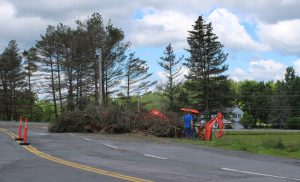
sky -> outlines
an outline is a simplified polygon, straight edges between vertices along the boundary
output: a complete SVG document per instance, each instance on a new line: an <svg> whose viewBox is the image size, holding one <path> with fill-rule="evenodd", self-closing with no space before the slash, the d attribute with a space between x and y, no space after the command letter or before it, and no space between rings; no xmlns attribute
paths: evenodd
<svg viewBox="0 0 300 182"><path fill-rule="evenodd" d="M110 18L114 25L125 31L126 40L132 43L131 51L135 51L137 56L147 61L154 78L158 80L164 80L164 76L157 62L168 44L172 44L177 56L189 56L184 49L189 47L186 41L188 32L201 14L207 22L212 22L215 34L219 36L219 40L224 46L224 51L229 54L227 61L230 69L225 73L233 80L255 80L260 81L279 80L283 79L286 67L291 65L296 69L296 74L300 75L300 0L253 0L249 1L233 0L109 0L0 0L0 53L6 47L10 40L16 40L21 50L27 49L34 45L36 41L40 39L40 35L44 34L47 26L62 23L74 27L77 19L84 20L94 12L99 12L107 23Z"/></svg>

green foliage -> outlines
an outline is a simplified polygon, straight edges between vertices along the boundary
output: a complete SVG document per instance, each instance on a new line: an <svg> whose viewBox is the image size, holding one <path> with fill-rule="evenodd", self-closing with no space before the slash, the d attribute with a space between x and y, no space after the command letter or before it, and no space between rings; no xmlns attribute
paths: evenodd
<svg viewBox="0 0 300 182"><path fill-rule="evenodd" d="M145 60L139 59L141 58L136 58L134 53L131 53L126 61L124 68L124 76L126 85L123 87L125 88L127 97L130 98L130 93L138 94L142 91L156 84L156 81L151 81L148 79L152 74L153 73L148 73L149 68Z"/></svg>
<svg viewBox="0 0 300 182"><path fill-rule="evenodd" d="M289 96L289 104L290 102L292 112L291 113L292 117L299 117L300 115L300 109L299 111L300 105L300 95L299 97L300 89L300 77L295 75L295 71L293 67L287 67L285 75L284 86L285 84L286 91Z"/></svg>
<svg viewBox="0 0 300 182"><path fill-rule="evenodd" d="M70 113L66 113L61 116L60 117L50 124L49 129L50 132L84 132L84 124L82 119L82 116L80 112L68 112Z"/></svg>
<svg viewBox="0 0 300 182"><path fill-rule="evenodd" d="M296 139L300 137L300 132L293 132L271 131L264 130L262 131L247 131L231 132L227 131L224 137L209 142L196 140L191 141L193 140L176 139L177 141L186 143L190 143L198 145L206 145L215 147L219 147L232 150L241 150L255 153L272 155L277 156L288 157L300 159L300 141Z"/></svg>
<svg viewBox="0 0 300 182"><path fill-rule="evenodd" d="M249 128L255 126L256 123L254 117L250 114L246 112L246 114L245 112L242 118L241 119L241 123L245 126L243 127Z"/></svg>
<svg viewBox="0 0 300 182"><path fill-rule="evenodd" d="M268 119L268 122L274 126L272 127L280 128L284 128L286 125L288 119L291 115L291 108L286 92L284 88L284 83L278 81L277 84L277 88L273 97L272 98L271 111L269 112L270 116Z"/></svg>
<svg viewBox="0 0 300 182"><path fill-rule="evenodd" d="M290 129L298 129L299 131L300 127L300 117L292 117L294 118L289 118L287 124L287 128Z"/></svg>
<svg viewBox="0 0 300 182"><path fill-rule="evenodd" d="M192 99L191 97L192 93L189 90L186 85L189 81L186 81L186 82L182 84L182 83L177 85L177 89L178 91L175 96L175 102L174 107L175 110L179 110L180 108L194 106L192 107L198 108L198 103L199 103L197 99Z"/></svg>
<svg viewBox="0 0 300 182"><path fill-rule="evenodd" d="M224 97L230 96L228 85L229 84L223 83L227 81L227 76L223 73L228 69L228 65L224 63L229 55L223 52L223 45L218 41L218 37L213 33L213 28L211 23L206 23L201 15L200 15L193 26L193 30L189 31L189 36L187 37L187 41L189 45L188 51L190 55L185 65L189 68L189 73L187 76L188 81L187 84L187 89L193 92L190 96L195 100L197 100L197 108L204 112L207 120L210 116L210 113L214 110L219 110L223 107L226 107L228 103L226 103Z"/></svg>
<svg viewBox="0 0 300 182"><path fill-rule="evenodd" d="M176 82L176 78L180 75L180 71L181 69L178 64L182 61L183 57L180 58L176 60L176 57L173 51L172 45L170 43L166 48L164 52L164 57L160 57L161 61L158 61L158 64L162 67L165 74L165 76L167 79L166 83L164 85L164 96L165 94L168 98L169 105L169 109L174 110L177 108L175 107L174 107L176 91L178 91L177 86L176 88L177 83Z"/></svg>
<svg viewBox="0 0 300 182"><path fill-rule="evenodd" d="M163 111L167 110L168 106L168 98L162 94L161 94L157 92L153 92L153 93L144 94L144 95L140 97L141 107L146 110L148 111L154 108L158 109L159 110ZM137 97L136 97L133 99L137 101Z"/></svg>
<svg viewBox="0 0 300 182"><path fill-rule="evenodd" d="M54 113L53 115L54 111L53 104L47 101L40 100L42 101L36 101L33 107L33 121L38 122L42 121L43 122L51 122L55 120Z"/></svg>
<svg viewBox="0 0 300 182"><path fill-rule="evenodd" d="M247 81L241 81L240 84L240 97L238 98L243 110L246 111L252 115L256 120L259 119L263 121L267 121L269 113L269 109L272 101L273 90L274 84L273 82L260 82L245 80Z"/></svg>
<svg viewBox="0 0 300 182"><path fill-rule="evenodd" d="M271 138L263 139L262 144L264 148L269 149L277 149L282 150L286 148L286 147L283 142L282 139L283 138L278 137L280 138Z"/></svg>
<svg viewBox="0 0 300 182"><path fill-rule="evenodd" d="M2 116L5 116L6 121L12 119L17 120L18 116L19 116L17 110L19 106L17 100L18 92L20 93L22 89L26 86L25 77L25 73L22 67L22 58L19 53L19 49L17 44L15 40L11 40L8 45L0 56L0 85L1 95L0 95L2 107Z"/></svg>

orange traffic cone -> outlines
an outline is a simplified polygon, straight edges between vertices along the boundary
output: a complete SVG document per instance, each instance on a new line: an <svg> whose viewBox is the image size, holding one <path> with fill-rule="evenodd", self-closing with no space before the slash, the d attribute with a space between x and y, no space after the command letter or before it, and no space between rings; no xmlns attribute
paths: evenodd
<svg viewBox="0 0 300 182"><path fill-rule="evenodd" d="M23 119L21 115L20 118L19 127L18 134L18 138L15 138L15 140L23 140L22 135L22 121Z"/></svg>
<svg viewBox="0 0 300 182"><path fill-rule="evenodd" d="M24 138L22 143L18 143L21 145L28 145L31 143L27 143L27 138L28 124L28 118L25 119L24 134Z"/></svg>

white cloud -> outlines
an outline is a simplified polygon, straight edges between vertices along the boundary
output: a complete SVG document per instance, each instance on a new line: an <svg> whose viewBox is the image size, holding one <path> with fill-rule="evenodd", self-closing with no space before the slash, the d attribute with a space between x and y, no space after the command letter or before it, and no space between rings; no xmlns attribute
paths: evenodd
<svg viewBox="0 0 300 182"><path fill-rule="evenodd" d="M300 51L300 19L294 19L296 20L282 21L281 21L275 24L266 24L262 23L258 25L258 33L261 39L268 44L275 50L285 54L295 54L299 55Z"/></svg>
<svg viewBox="0 0 300 182"><path fill-rule="evenodd" d="M73 27L75 25L74 21L79 18L85 19L94 12L100 12L105 22L111 19L116 26L126 29L126 26L130 26L128 23L133 15L134 15L136 2L123 1L121 2L106 0L101 1L93 0L88 0L84 1L80 0L68 0L62 2L58 0L49 1L45 0L36 1L36 0L21 1L13 0L0 0L0 52L7 45L10 40L15 39L18 43L20 48L24 49L34 45L35 41L39 39L41 34L44 34L48 25L56 25L60 22Z"/></svg>
<svg viewBox="0 0 300 182"><path fill-rule="evenodd" d="M284 77L286 66L274 60L259 60L255 61L250 61L248 70L244 70L240 68L236 68L232 73L230 77L235 80L254 80L263 81L274 80L274 81L278 80L282 80Z"/></svg>
<svg viewBox="0 0 300 182"><path fill-rule="evenodd" d="M209 15L208 20L213 23L214 31L219 37L222 44L223 43L226 48L230 48L236 50L250 50L261 51L268 50L267 46L257 42L252 39L245 29L241 24L239 19L238 16L232 13L227 10L222 8L217 8L219 9L216 9Z"/></svg>
<svg viewBox="0 0 300 182"><path fill-rule="evenodd" d="M251 16L256 18L257 20L270 23L274 23L280 21L299 18L300 16L300 10L299 12L300 5L300 1L298 0L253 0L249 1L241 0L219 0L218 3L221 3L221 6L231 10L245 13L247 16Z"/></svg>
<svg viewBox="0 0 300 182"><path fill-rule="evenodd" d="M0 28L1 26L0 32L1 38L0 36L1 47L2 49L7 45L9 41L13 39L18 41L18 43L21 42L21 44L27 42L31 42L33 46L36 39L38 39L41 32L45 30L48 24L53 22L45 21L38 17L20 17L16 16L17 11L16 10L16 9L13 5L9 3L4 1L0 1Z"/></svg>
<svg viewBox="0 0 300 182"><path fill-rule="evenodd" d="M244 80L248 80L252 79L246 71L240 68L237 68L233 70L230 77L231 77L231 79L238 81Z"/></svg>
<svg viewBox="0 0 300 182"><path fill-rule="evenodd" d="M191 16L185 15L175 11L155 11L152 13L147 14L141 19L135 20L136 26L132 29L133 33L131 33L132 37L131 38L134 44L145 46L164 46L170 43L172 43L175 48L183 48L186 43L186 38L188 34L188 29L190 29L196 16Z"/></svg>

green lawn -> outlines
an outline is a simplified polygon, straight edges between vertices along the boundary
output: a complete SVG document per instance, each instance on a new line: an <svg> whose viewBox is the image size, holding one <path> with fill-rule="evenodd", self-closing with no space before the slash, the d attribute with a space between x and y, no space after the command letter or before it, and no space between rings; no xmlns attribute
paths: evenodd
<svg viewBox="0 0 300 182"><path fill-rule="evenodd" d="M241 150L256 153L263 154L267 154L277 156L287 157L300 159L300 132L293 133L289 132L227 132L223 138L215 139L214 137L212 141L191 140L181 139L175 139L176 141L184 143L189 143L197 145L203 145L235 150Z"/></svg>

